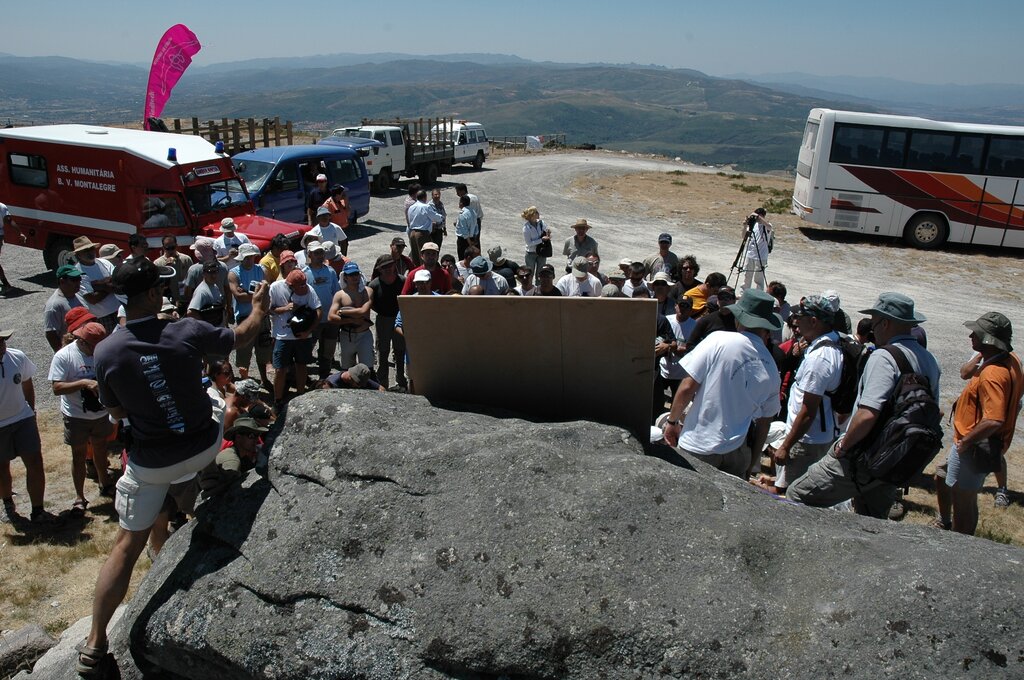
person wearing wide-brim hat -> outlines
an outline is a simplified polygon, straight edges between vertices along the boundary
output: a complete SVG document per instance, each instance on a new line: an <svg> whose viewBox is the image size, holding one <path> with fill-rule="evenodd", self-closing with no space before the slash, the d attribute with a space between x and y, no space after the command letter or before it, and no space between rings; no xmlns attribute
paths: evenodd
<svg viewBox="0 0 1024 680"><path fill-rule="evenodd" d="M199 484L206 498L223 492L235 481L255 466L259 448L261 435L267 432L268 428L261 426L253 417L240 415L224 433L225 440L232 442L231 446L225 448L218 453L214 461L201 472Z"/></svg>
<svg viewBox="0 0 1024 680"><path fill-rule="evenodd" d="M871 478L855 469L849 459L849 452L862 445L871 435L883 409L895 392L901 373L897 360L885 347L891 345L892 352L901 352L913 372L924 377L934 399L939 400L940 369L935 357L924 348L912 334L912 329L926 319L916 311L914 301L906 295L893 292L880 293L875 305L860 312L869 314L878 349L871 353L863 369L852 414L845 435L834 444L830 453L809 468L806 474L791 482L787 490L788 499L819 507L830 507L850 500L856 512L881 519L887 518L898 489L891 483Z"/></svg>
<svg viewBox="0 0 1024 680"><path fill-rule="evenodd" d="M686 374L675 395L664 428L665 442L691 456L729 474L745 479L752 463L750 451L744 447L751 424L756 422L752 451L762 451L770 422L780 410L780 377L768 345L771 331L781 329L782 320L774 311L774 298L760 291L750 290L738 303L728 306L736 321L737 332L713 333L681 360L680 365ZM687 406L691 409L683 419Z"/></svg>
<svg viewBox="0 0 1024 680"><path fill-rule="evenodd" d="M599 249L598 242L588 233L591 228L587 220L583 218L579 218L572 226L575 235L568 237L564 243L562 251L566 259L566 273L570 273L573 260L580 255L584 257L592 253L599 256Z"/></svg>
<svg viewBox="0 0 1024 680"><path fill-rule="evenodd" d="M937 470L935 477L939 514L935 526L973 535L978 521L977 498L985 479L994 466L997 483L995 505L1002 508L1009 505L1005 453L1012 442L1024 386L1024 372L1019 357L1013 352L1011 322L1003 313L992 311L964 324L971 332L969 337L975 354L961 369L961 376L969 381L955 403L953 414L953 442L946 463ZM996 465L985 466L978 457L976 446L987 445L997 450L998 461L988 461Z"/></svg>
<svg viewBox="0 0 1024 680"><path fill-rule="evenodd" d="M109 334L117 325L117 313L120 303L111 282L115 266L111 261L97 257L97 252L101 245L92 242L87 236L80 236L73 240L73 250L78 261L77 268L82 274L80 296Z"/></svg>

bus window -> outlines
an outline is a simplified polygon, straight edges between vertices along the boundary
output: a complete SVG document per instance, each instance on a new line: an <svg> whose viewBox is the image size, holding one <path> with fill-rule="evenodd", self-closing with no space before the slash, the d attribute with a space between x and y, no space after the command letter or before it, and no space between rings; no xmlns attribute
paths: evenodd
<svg viewBox="0 0 1024 680"><path fill-rule="evenodd" d="M905 158L905 150L907 138L907 131L899 129L887 129L880 157L880 165L890 167L903 167Z"/></svg>
<svg viewBox="0 0 1024 680"><path fill-rule="evenodd" d="M836 124L834 133L832 151L830 157L832 163L847 163L863 165L879 165L879 154L882 144L884 129L879 127L840 125Z"/></svg>
<svg viewBox="0 0 1024 680"><path fill-rule="evenodd" d="M1024 177L1024 139L992 136L990 144L988 158L985 170L986 174L1013 177Z"/></svg>
<svg viewBox="0 0 1024 680"><path fill-rule="evenodd" d="M907 161L907 167L913 169L938 172L951 172L956 166L954 151L956 134L930 131L914 131L911 137Z"/></svg>
<svg viewBox="0 0 1024 680"><path fill-rule="evenodd" d="M802 143L803 148L814 150L816 146L819 128L820 127L819 123L812 121L808 121L805 127Z"/></svg>
<svg viewBox="0 0 1024 680"><path fill-rule="evenodd" d="M978 135L965 135L963 134L958 136L958 142L956 152L956 164L955 171L967 174L980 174L981 170L981 162L984 149L985 137Z"/></svg>

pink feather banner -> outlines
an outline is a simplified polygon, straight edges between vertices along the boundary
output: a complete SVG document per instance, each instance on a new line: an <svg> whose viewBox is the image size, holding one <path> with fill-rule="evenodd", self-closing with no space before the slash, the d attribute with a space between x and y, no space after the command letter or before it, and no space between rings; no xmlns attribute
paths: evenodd
<svg viewBox="0 0 1024 680"><path fill-rule="evenodd" d="M144 113L144 129L150 130L149 118L156 118L161 115L174 87L191 62L193 56L201 50L201 45L193 32L182 24L177 24L168 29L159 42L154 55L148 82Z"/></svg>

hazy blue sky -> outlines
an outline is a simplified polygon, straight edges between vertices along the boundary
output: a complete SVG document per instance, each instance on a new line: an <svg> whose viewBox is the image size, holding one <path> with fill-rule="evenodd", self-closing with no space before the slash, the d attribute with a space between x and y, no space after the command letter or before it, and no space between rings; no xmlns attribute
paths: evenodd
<svg viewBox="0 0 1024 680"><path fill-rule="evenodd" d="M885 76L927 83L1024 83L1022 60L1024 4L1018 0L981 0L975 4L942 0L851 1L649 0L610 3L599 0L430 1L350 2L322 1L289 3L249 0L235 3L186 0L162 3L109 0L42 0L38 2L3 3L0 51L22 56L55 55L98 60L150 62L158 38L173 23L184 23L196 33L204 47L193 62L198 65L257 57L390 51L424 54L482 52L514 54L532 60L630 62L692 68L711 74L799 71L823 75Z"/></svg>

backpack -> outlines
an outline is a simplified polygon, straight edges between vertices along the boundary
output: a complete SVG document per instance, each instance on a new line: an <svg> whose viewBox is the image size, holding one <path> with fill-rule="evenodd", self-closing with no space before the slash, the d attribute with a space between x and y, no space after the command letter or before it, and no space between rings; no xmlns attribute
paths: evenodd
<svg viewBox="0 0 1024 680"><path fill-rule="evenodd" d="M841 351L842 359L842 368L840 382L835 390L825 392L829 398L832 410L836 414L851 414L856 399L859 382L868 355L863 344L848 336L840 335L839 343L830 343ZM822 399L819 407L822 432L825 427L825 400Z"/></svg>
<svg viewBox="0 0 1024 680"><path fill-rule="evenodd" d="M871 434L851 452L851 460L857 470L864 471L872 478L899 486L904 486L928 465L942 447L941 411L931 392L929 378L914 371L903 351L890 344L881 348L889 353L898 365L900 372L895 388L882 410Z"/></svg>

